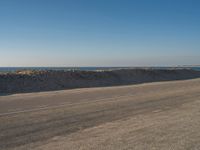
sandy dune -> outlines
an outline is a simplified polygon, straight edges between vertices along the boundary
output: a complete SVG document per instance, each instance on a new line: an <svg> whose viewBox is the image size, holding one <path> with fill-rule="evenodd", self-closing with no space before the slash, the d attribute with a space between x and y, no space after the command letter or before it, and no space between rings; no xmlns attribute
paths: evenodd
<svg viewBox="0 0 200 150"><path fill-rule="evenodd" d="M158 150L162 149L167 150L172 149L178 150L189 149L196 150L200 149L200 79L152 83L136 85L112 87L100 88L89 88L60 91L9 95L0 97L0 149L5 150L9 149L22 150L32 149L37 150L125 150L140 149L144 150L149 149L153 149Z"/></svg>

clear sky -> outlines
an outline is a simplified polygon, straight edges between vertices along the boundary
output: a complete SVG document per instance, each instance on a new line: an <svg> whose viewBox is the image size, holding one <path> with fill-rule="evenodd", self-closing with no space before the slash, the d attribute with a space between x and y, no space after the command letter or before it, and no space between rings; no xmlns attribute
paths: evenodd
<svg viewBox="0 0 200 150"><path fill-rule="evenodd" d="M200 64L200 0L0 0L0 66L150 66L187 65Z"/></svg>

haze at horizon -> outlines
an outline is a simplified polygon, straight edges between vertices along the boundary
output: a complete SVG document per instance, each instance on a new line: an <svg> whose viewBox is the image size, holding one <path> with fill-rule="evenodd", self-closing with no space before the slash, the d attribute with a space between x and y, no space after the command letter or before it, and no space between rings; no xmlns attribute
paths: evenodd
<svg viewBox="0 0 200 150"><path fill-rule="evenodd" d="M196 0L168 0L170 1L154 0L150 1L146 0L124 0L67 0L69 1L60 0L56 1L52 0L32 0L28 1L24 0L2 0L0 3L0 67L23 66L162 66L185 65L200 65L200 43L200 1Z"/></svg>

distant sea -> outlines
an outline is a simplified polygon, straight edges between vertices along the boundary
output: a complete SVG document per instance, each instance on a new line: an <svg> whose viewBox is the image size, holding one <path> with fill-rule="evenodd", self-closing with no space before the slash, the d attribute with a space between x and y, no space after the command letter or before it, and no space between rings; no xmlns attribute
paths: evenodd
<svg viewBox="0 0 200 150"><path fill-rule="evenodd" d="M35 70L39 71L52 70L57 70L57 71L62 70L66 71L73 70L92 71L101 70L111 70L122 69L126 69L143 68L147 68L158 69L162 69L179 68L189 68L195 70L200 71L200 67L0 67L0 72L6 73L7 72L14 72L20 70Z"/></svg>
<svg viewBox="0 0 200 150"><path fill-rule="evenodd" d="M67 71L74 70L89 71L104 70L112 70L124 68L124 69L127 68L131 68L129 67L0 67L0 72L13 72L21 70L35 70L40 71L51 70L55 70L57 71L62 70Z"/></svg>

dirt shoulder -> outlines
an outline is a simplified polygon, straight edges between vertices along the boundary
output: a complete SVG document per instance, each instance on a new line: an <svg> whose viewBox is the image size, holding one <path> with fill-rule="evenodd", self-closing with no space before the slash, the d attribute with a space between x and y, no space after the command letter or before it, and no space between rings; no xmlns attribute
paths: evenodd
<svg viewBox="0 0 200 150"><path fill-rule="evenodd" d="M21 94L0 97L1 108L6 107L10 109L5 109L1 113L7 113L33 109L33 111L28 111L17 113L7 114L0 116L0 149L13 149L17 150L30 149L57 149L61 150L68 149L81 150L95 149L99 150L108 149L161 149L198 149L200 141L200 133L198 132L200 128L199 107L200 109L200 79L177 81L152 83L139 85L116 87L82 89L52 92ZM41 109L45 104L50 106L49 108ZM58 105L53 102L58 100ZM15 105L11 105L16 101ZM15 110L14 106L18 107Z"/></svg>

